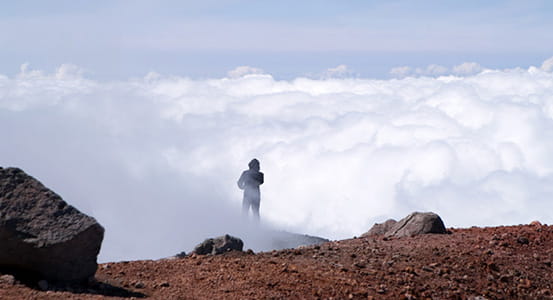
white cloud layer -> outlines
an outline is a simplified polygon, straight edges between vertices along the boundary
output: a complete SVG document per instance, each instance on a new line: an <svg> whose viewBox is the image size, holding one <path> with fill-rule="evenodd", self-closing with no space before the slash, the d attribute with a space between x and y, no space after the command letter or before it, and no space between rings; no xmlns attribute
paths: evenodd
<svg viewBox="0 0 553 300"><path fill-rule="evenodd" d="M80 209L96 217L107 229L101 256L102 261L167 256L190 248L204 238L229 232L239 235L251 224L243 224L239 217L241 194L236 185L237 178L253 156L259 159L267 181L262 187L261 215L264 223L275 227L333 238L344 238L363 233L375 222L391 217L399 218L414 210L436 212L442 216L447 226L493 225L523 223L537 219L550 224L553 216L553 77L547 62L540 68L482 71L475 65L466 65L455 72L469 75L378 80L354 78L298 79L282 82L251 67L235 70L227 78L199 80L150 74L144 78L118 82L101 82L85 78L78 67L64 65L51 75L25 66L15 77L0 75L0 166L19 166L42 181ZM428 72L444 72L433 66Z"/></svg>
<svg viewBox="0 0 553 300"><path fill-rule="evenodd" d="M474 62L466 62L461 64L454 66L450 69L444 66L433 64L428 65L424 68L412 68L408 66L404 66L396 67L392 68L389 73L394 77L399 78L403 78L409 76L437 76L449 74L452 74L460 76L465 76L474 75L485 70L479 64ZM548 61L545 61L541 70L548 71L547 67Z"/></svg>

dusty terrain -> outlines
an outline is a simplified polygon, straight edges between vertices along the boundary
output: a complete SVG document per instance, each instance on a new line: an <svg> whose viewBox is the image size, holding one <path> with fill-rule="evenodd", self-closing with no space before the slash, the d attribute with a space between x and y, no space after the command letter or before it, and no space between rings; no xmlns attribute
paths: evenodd
<svg viewBox="0 0 553 300"><path fill-rule="evenodd" d="M295 249L261 253L231 252L218 256L189 256L184 258L153 261L138 261L101 264L98 269L95 282L79 286L48 285L40 287L35 281L4 275L0 277L0 299L97 299L114 298L188 299L553 299L553 226L533 224L527 225L485 228L451 229L451 234L422 236L389 239L378 236L351 239Z"/></svg>

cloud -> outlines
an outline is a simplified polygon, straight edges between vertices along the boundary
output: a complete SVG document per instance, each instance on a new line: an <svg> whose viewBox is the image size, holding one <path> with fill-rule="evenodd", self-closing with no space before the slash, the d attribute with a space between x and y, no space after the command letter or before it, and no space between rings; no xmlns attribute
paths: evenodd
<svg viewBox="0 0 553 300"><path fill-rule="evenodd" d="M544 61L542 65L541 64L541 69L544 71L548 72L552 72L553 70L553 57L550 58Z"/></svg>
<svg viewBox="0 0 553 300"><path fill-rule="evenodd" d="M448 76L427 76L385 80L343 78L276 80L270 75L246 66L228 77L197 80L151 73L142 78L114 82L102 82L87 78L77 67L63 66L51 74L25 67L15 77L0 75L0 135L4 142L0 148L0 165L21 167L53 189L78 208L96 217L107 229L100 260L113 260L163 257L188 249L206 237L226 233L246 236L251 225L239 218L241 195L235 181L252 157L260 159L266 182L262 187L261 216L267 226L338 239L362 234L376 221L401 217L414 210L430 210L442 215L447 226L494 225L524 223L537 219L547 222L553 218L550 200L553 196L553 74L545 68L487 70L462 77ZM442 69L433 66L424 72L441 73ZM255 241L246 242L246 247L256 248Z"/></svg>
<svg viewBox="0 0 553 300"><path fill-rule="evenodd" d="M323 74L323 78L338 78L353 77L354 75L353 71L347 66L343 64L337 66L336 67L327 69Z"/></svg>
<svg viewBox="0 0 553 300"><path fill-rule="evenodd" d="M420 75L429 75L431 76L442 75L448 72L447 68L443 66L434 64L432 64L427 66L427 67L423 69L418 67L415 71L415 72Z"/></svg>
<svg viewBox="0 0 553 300"><path fill-rule="evenodd" d="M407 66L403 66L399 67L395 67L390 70L389 74L395 77L405 77L409 75L412 71L412 68Z"/></svg>
<svg viewBox="0 0 553 300"><path fill-rule="evenodd" d="M240 66L228 72L228 77L232 78L236 78L246 76L246 75L263 74L264 72L263 70L258 68L247 66Z"/></svg>
<svg viewBox="0 0 553 300"><path fill-rule="evenodd" d="M467 76L476 74L484 70L478 63L472 62L464 62L464 63L457 65L450 69L444 66L433 64L431 64L423 68L414 68L407 66L395 67L390 70L389 74L397 78L404 78L404 77L417 75L422 76L439 76L443 75L452 74L459 76Z"/></svg>
<svg viewBox="0 0 553 300"><path fill-rule="evenodd" d="M472 75L478 73L482 71L482 67L477 63L473 62L466 62L459 65L453 67L453 73L459 75Z"/></svg>
<svg viewBox="0 0 553 300"><path fill-rule="evenodd" d="M427 76L437 76L446 74L450 70L442 65L431 64L423 68L412 68L408 66L395 67L391 69L389 73L394 77L401 78L414 75Z"/></svg>

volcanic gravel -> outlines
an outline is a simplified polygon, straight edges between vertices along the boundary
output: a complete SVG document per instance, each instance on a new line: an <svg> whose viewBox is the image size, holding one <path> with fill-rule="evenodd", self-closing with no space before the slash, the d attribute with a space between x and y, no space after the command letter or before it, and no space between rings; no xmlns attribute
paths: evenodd
<svg viewBox="0 0 553 300"><path fill-rule="evenodd" d="M475 299L553 299L553 227L534 222L530 225L459 229L449 229L450 234L433 234L399 238L388 238L373 236L325 243L321 245L261 253L245 252L231 252L215 256L192 256L151 261L120 262L100 264L94 280L85 285L65 285L31 281L6 274L0 276L0 299L137 299L141 298L158 299Z"/></svg>

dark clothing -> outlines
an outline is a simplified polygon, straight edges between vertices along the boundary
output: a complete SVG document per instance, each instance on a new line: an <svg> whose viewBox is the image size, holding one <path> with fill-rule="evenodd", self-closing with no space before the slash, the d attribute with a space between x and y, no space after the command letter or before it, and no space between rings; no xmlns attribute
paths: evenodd
<svg viewBox="0 0 553 300"><path fill-rule="evenodd" d="M239 188L244 190L243 203L243 212L247 214L251 205L254 216L259 220L260 191L259 187L264 181L264 174L258 171L250 169L243 172L240 177L237 183Z"/></svg>

